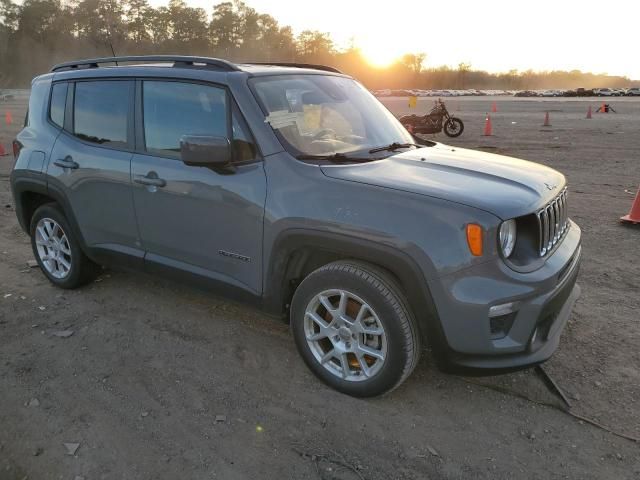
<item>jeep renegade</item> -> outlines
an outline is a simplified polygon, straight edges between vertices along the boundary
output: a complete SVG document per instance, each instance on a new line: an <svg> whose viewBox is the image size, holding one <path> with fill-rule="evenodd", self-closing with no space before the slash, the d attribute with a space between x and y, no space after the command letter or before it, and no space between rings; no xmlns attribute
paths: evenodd
<svg viewBox="0 0 640 480"><path fill-rule="evenodd" d="M427 341L440 365L485 371L508 370L541 363L552 356L579 292L576 282L581 256L581 231L568 217L566 177L552 169L527 161L428 142L414 137L360 83L330 67L298 64L237 64L207 57L146 56L93 59L62 64L33 80L27 119L13 146L18 155L10 179L20 225L30 236L34 256L47 279L61 288L75 288L93 279L101 265L115 265L192 280L289 319L297 349L314 374L337 390L355 396L375 396L396 388L412 372Z"/></svg>

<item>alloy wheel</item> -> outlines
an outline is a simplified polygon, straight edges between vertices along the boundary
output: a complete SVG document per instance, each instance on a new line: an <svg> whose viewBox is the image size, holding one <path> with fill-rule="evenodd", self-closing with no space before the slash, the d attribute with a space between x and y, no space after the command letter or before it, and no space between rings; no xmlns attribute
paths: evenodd
<svg viewBox="0 0 640 480"><path fill-rule="evenodd" d="M387 338L385 330L378 316L372 307L355 294L342 289L333 289L321 292L313 297L305 309L304 332L308 346L316 360L328 371L335 376L347 381L364 381L376 375L384 365L387 355Z"/></svg>
<svg viewBox="0 0 640 480"><path fill-rule="evenodd" d="M43 266L48 273L55 278L62 279L68 276L71 269L72 261L72 255L69 241L62 227L54 220L50 218L41 218L36 226L35 241L39 257Z"/></svg>

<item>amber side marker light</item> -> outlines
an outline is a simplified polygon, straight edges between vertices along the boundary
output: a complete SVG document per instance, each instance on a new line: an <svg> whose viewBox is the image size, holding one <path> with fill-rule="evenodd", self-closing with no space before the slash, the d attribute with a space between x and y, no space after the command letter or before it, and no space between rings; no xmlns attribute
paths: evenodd
<svg viewBox="0 0 640 480"><path fill-rule="evenodd" d="M466 232L468 245L471 253L475 256L482 256L483 252L483 230L481 226L476 224L468 224L466 227Z"/></svg>

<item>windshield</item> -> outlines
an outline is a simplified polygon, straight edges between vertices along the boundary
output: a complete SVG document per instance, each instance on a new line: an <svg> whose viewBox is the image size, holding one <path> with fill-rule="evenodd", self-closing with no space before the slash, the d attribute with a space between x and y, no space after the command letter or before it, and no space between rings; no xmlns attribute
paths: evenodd
<svg viewBox="0 0 640 480"><path fill-rule="evenodd" d="M295 156L346 154L363 151L394 143L404 144L414 142L412 137L392 114L367 90L360 84L352 79L343 77L311 74L312 75L286 75L251 78L251 83L266 114L266 121L274 130L287 149Z"/></svg>

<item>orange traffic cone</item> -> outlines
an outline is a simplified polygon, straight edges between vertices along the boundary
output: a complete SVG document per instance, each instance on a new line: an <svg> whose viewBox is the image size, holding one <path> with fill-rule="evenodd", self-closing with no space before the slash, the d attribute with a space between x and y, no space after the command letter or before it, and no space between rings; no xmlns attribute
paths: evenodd
<svg viewBox="0 0 640 480"><path fill-rule="evenodd" d="M491 111L494 113L498 112L497 111L497 105L495 101L494 101L492 105L492 107Z"/></svg>
<svg viewBox="0 0 640 480"><path fill-rule="evenodd" d="M592 119L592 108L593 107L589 106L588 111L586 117L586 119Z"/></svg>
<svg viewBox="0 0 640 480"><path fill-rule="evenodd" d="M12 124L12 116L10 111L6 111L5 116L5 122L7 126Z"/></svg>
<svg viewBox="0 0 640 480"><path fill-rule="evenodd" d="M640 222L640 187L636 196L634 202L628 215L621 217L620 221L628 223L639 224Z"/></svg>
<svg viewBox="0 0 640 480"><path fill-rule="evenodd" d="M603 102L601 106L598 111L601 113L606 113L606 104Z"/></svg>
<svg viewBox="0 0 640 480"><path fill-rule="evenodd" d="M4 147L2 143L0 143L0 156L6 156L7 154Z"/></svg>
<svg viewBox="0 0 640 480"><path fill-rule="evenodd" d="M551 126L549 117L549 113L548 110L545 114L545 117L543 126L548 127L550 127Z"/></svg>
<svg viewBox="0 0 640 480"><path fill-rule="evenodd" d="M492 136L492 125L490 116L487 114L485 123L484 132L483 136Z"/></svg>

